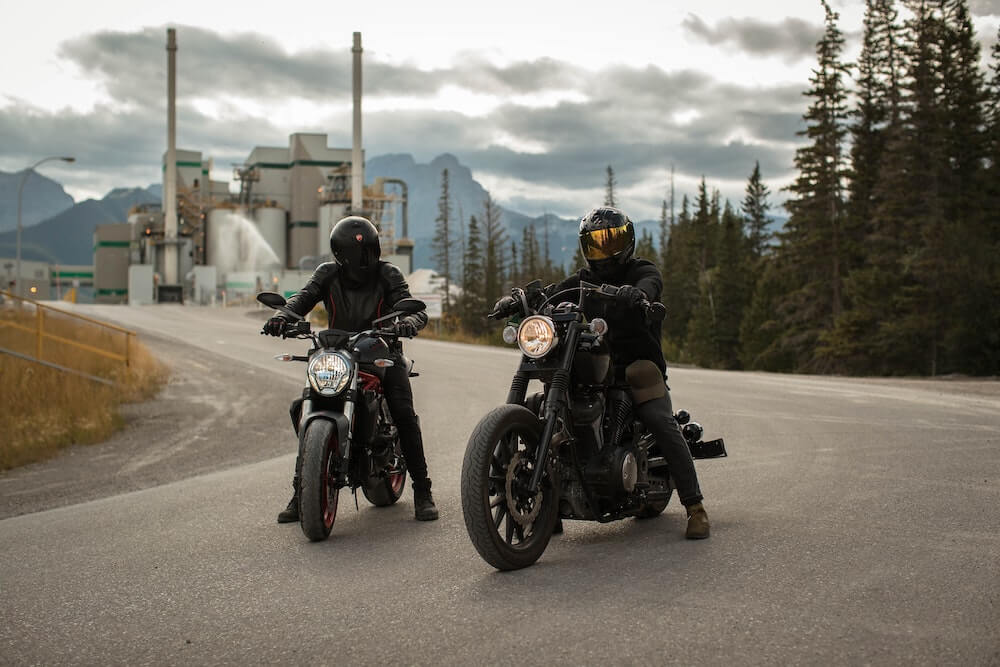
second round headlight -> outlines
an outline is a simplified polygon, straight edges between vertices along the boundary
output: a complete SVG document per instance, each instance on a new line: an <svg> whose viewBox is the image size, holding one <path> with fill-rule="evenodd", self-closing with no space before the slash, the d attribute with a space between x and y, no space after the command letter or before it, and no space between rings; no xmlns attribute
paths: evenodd
<svg viewBox="0 0 1000 667"><path fill-rule="evenodd" d="M520 325L517 338L519 347L526 356L536 359L544 356L552 350L558 341L556 334L554 323L547 317L537 315L526 318Z"/></svg>

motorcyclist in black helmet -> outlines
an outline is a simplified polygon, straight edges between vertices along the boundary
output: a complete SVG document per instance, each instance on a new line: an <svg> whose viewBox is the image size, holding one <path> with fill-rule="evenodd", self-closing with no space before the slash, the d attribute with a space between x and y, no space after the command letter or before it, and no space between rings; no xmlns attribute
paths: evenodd
<svg viewBox="0 0 1000 667"><path fill-rule="evenodd" d="M395 265L380 260L381 249L377 229L368 219L358 216L342 218L331 230L330 245L335 261L322 264L315 271L305 287L287 301L287 308L304 317L321 301L328 312L328 326L350 331L371 329L373 320L391 311L396 301L411 297L405 278ZM412 392L407 369L403 363L386 369L383 386L390 413L398 429L401 448L411 476L414 495L415 518L422 521L438 519L438 512L432 497L418 416L414 412ZM425 312L403 316L393 327L398 335L413 336L426 325L428 319ZM286 509L278 515L278 523L299 521L299 480L296 475L293 479L293 496ZM268 320L264 327L264 333L280 337L288 321L279 313ZM302 405L302 398L292 402L290 413L297 434ZM397 341L395 351L401 354L401 346Z"/></svg>
<svg viewBox="0 0 1000 667"><path fill-rule="evenodd" d="M643 395L661 394L634 406L635 414L656 439L656 443L667 460L680 498L688 517L686 537L696 540L709 537L710 527L692 458L679 426L674 418L669 390L666 384L666 366L661 347L661 326L659 321L647 321L638 307L643 301L658 302L662 291L662 277L655 263L634 256L635 236L633 223L621 210L608 206L594 208L581 219L579 227L580 248L587 265L558 285L545 289L546 296L577 287L583 282L620 286L617 299L610 304L606 300L586 299L585 306L588 317L603 317L609 324L608 339L616 374L635 386L644 388ZM504 297L495 305L494 312L511 313L517 309L512 297Z"/></svg>

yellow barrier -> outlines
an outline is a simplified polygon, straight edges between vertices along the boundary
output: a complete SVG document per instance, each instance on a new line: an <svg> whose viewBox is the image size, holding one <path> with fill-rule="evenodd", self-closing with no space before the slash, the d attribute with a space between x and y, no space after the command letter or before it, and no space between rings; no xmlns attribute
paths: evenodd
<svg viewBox="0 0 1000 667"><path fill-rule="evenodd" d="M30 326L8 319L0 318L0 328L10 328L35 335L34 346L35 358L41 361L43 357L45 340L50 340L109 359L123 363L126 367L130 366L132 345L135 338L136 332L88 317L42 304L36 301L19 297L8 292L0 291L3 298L13 300L16 308L23 309L26 303L35 308L35 326ZM124 338L124 353L120 354L46 331L45 324L47 311L75 320L89 323L113 334L121 334Z"/></svg>

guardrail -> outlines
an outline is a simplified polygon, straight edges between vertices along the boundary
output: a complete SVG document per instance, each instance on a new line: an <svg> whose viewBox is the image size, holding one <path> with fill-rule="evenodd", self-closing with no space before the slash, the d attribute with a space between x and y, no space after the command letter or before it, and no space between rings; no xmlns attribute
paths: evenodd
<svg viewBox="0 0 1000 667"><path fill-rule="evenodd" d="M136 336L136 332L88 317L42 304L36 301L20 297L5 291L0 291L4 301L10 300L14 303L12 308L0 309L4 313L22 313L32 307L35 311L27 317L0 317L0 331L6 328L34 335L34 357L23 352L13 352L1 347L4 352L10 352L18 357L78 374L83 372L66 366L43 360L46 350L45 341L51 341L107 359L123 364L127 369L131 364L133 343ZM121 336L124 344L122 352L117 352L66 337L46 329L47 313L58 314L58 318L68 318L75 322L85 322L114 337ZM29 319L34 321L30 326L24 322Z"/></svg>

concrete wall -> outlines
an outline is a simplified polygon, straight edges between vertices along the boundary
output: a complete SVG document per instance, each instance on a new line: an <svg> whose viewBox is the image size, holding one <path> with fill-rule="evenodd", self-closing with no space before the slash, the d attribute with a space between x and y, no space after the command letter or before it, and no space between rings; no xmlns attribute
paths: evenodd
<svg viewBox="0 0 1000 667"><path fill-rule="evenodd" d="M128 292L130 249L133 230L133 225L127 223L97 225L94 236L94 274L95 300L99 303L124 303L128 301Z"/></svg>

